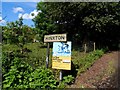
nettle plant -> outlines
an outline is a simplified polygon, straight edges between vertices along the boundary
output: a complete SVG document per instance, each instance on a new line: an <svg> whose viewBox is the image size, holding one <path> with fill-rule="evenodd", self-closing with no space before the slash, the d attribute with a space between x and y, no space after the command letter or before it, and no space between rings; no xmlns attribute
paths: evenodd
<svg viewBox="0 0 120 90"><path fill-rule="evenodd" d="M33 89L42 88L54 88L58 85L55 84L57 84L57 80L55 80L54 76L51 70L49 69L47 69L43 67L37 68L35 69L27 63L26 64L25 59L28 59L26 58L19 58L21 57L21 53L19 52L3 52L2 62L3 60L2 67L3 74L2 78L3 82L2 81L2 86L3 90L5 87L5 89L12 88L35 88Z"/></svg>

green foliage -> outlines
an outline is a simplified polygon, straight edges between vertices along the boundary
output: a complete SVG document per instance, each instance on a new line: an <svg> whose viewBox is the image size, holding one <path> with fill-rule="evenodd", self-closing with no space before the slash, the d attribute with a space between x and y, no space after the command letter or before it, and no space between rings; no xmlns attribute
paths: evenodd
<svg viewBox="0 0 120 90"><path fill-rule="evenodd" d="M2 81L3 85L2 83L4 89L5 88L28 88L29 87L28 83L29 85L28 78L29 80L28 74L29 76L30 72L34 72L33 71L32 67L28 65L28 64L24 62L19 58L14 58L13 65L11 65L9 70L7 70L9 71L4 74L3 75L3 83Z"/></svg>
<svg viewBox="0 0 120 90"><path fill-rule="evenodd" d="M18 21L14 22L7 23L7 26L3 27L3 43L11 44L15 44L20 47L21 51L22 54L23 52L23 50L25 43L33 42L33 40L35 37L35 30L34 29L29 27L25 25L24 26L22 22L23 20L21 17Z"/></svg>
<svg viewBox="0 0 120 90"><path fill-rule="evenodd" d="M37 10L39 11L40 9L40 12L33 20L35 24L37 32L37 34L40 36L38 37L41 42L43 42L44 38L43 40L44 36L44 35L48 34L52 34L55 33L56 27L54 24L54 23L49 17L48 15L47 17L47 13L46 6L44 6L43 2L41 2L37 4Z"/></svg>
<svg viewBox="0 0 120 90"><path fill-rule="evenodd" d="M54 79L54 75L53 75L51 70L50 69L42 68L37 68L36 71L35 69L33 73L31 73L31 78L30 76L29 81L32 81L29 83L30 87L31 88L55 88L56 86L57 81Z"/></svg>
<svg viewBox="0 0 120 90"><path fill-rule="evenodd" d="M73 83L74 79L75 78L71 75L67 75L69 76L64 76L63 78L63 82L67 84L69 84Z"/></svg>
<svg viewBox="0 0 120 90"><path fill-rule="evenodd" d="M58 86L58 88L66 88L66 84L64 82L60 82Z"/></svg>
<svg viewBox="0 0 120 90"><path fill-rule="evenodd" d="M46 54L46 48L41 48L42 46L42 44L38 43L29 43L24 46L30 50L32 51L27 54L28 56L29 61L30 62L26 61L27 62L34 67L45 66L46 62L45 64Z"/></svg>
<svg viewBox="0 0 120 90"><path fill-rule="evenodd" d="M20 55L23 55L19 52L3 52L3 58L2 56L3 65L2 63L3 77L2 76L3 83L2 81L3 88L7 88L5 89L12 88L21 88L19 89L28 88L35 88L33 89L42 88L55 88L56 86L57 81L56 81L52 72L50 69L42 68L43 67L38 68L34 68L30 66L26 61L25 63L26 59L25 61L26 58ZM28 58L27 60L29 60Z"/></svg>
<svg viewBox="0 0 120 90"><path fill-rule="evenodd" d="M16 63L16 65L20 63L22 61L18 59L20 58L21 60L23 56L24 57L23 55L18 52L14 51L13 52L11 51L3 51L2 54L2 68L3 66L2 70L3 68L2 73L5 74L10 70L11 66L14 66Z"/></svg>
<svg viewBox="0 0 120 90"><path fill-rule="evenodd" d="M88 42L90 39L90 41L94 41L99 44L98 45L98 46L103 47L109 46L110 49L118 48L119 41L119 37L120 29L119 31L120 23L120 15L119 10L120 12L120 2L114 2L110 3L106 2L97 2L99 3L91 2L73 2L59 2L55 3L41 2L37 4L37 9L42 11L35 19L35 23L37 28L41 28L40 29L39 31L42 36L45 34L58 33L67 33L68 40L74 41L72 42L82 44ZM48 30L49 26L56 26L56 29L53 28L49 29ZM42 28L43 26L44 28L44 29Z"/></svg>
<svg viewBox="0 0 120 90"><path fill-rule="evenodd" d="M58 88L66 88L67 86L68 85L73 83L74 79L75 78L71 75L67 75L69 76L64 76L62 81L59 83Z"/></svg>
<svg viewBox="0 0 120 90"><path fill-rule="evenodd" d="M80 74L88 69L94 64L95 60L99 59L104 53L103 50L98 50L91 52L87 55L82 58L81 57L78 61L78 59L73 61L73 63L76 67L76 69L78 72L78 74Z"/></svg>
<svg viewBox="0 0 120 90"><path fill-rule="evenodd" d="M33 67L45 66L45 62L46 52L46 48L40 48L42 47L46 47L39 43L28 43L24 45L24 50L23 48L24 54L20 54L22 55L18 57L20 57L23 58L21 57L26 58L25 61L26 62L28 63ZM16 53L17 56L18 51L19 53L20 51L20 47L16 46L18 45L10 44L4 44L2 47L2 49L3 53L6 53L4 54L3 55L4 58L4 55L9 55L7 51L11 52L11 55L12 53ZM16 56L14 55L12 55L12 56Z"/></svg>
<svg viewBox="0 0 120 90"><path fill-rule="evenodd" d="M84 3L76 2L77 3L70 2L66 3L66 2L59 3L59 2L57 3L45 3L42 5L46 6L47 11L50 16L54 21L58 21L58 24L62 24L63 28L67 29L68 28L72 28L77 29L75 28L79 29L81 27L77 27L77 26L79 23L79 25L83 27L86 26L86 29L93 29L93 30L95 29L99 31L102 31L102 26L106 26L108 23L112 23L117 25L119 24L118 19L119 18L115 17L120 15L119 10L120 9L116 8L120 6L120 3L108 3L106 2L94 3L95 2L91 3L87 2L89 3L82 2ZM68 27L65 26L68 25L66 26L71 25L71 26ZM73 23L73 25L75 26L72 26L72 25ZM76 26L75 24L76 24L77 24Z"/></svg>
<svg viewBox="0 0 120 90"><path fill-rule="evenodd" d="M29 59L31 56L31 60L38 56L41 56L37 54L38 55L34 54L32 57L32 53L38 53L38 51L36 51L36 49L38 50L39 46L40 47L39 43L36 43L30 44L29 43L24 46L33 51L29 53L28 52L29 57L22 56L24 55L17 51L18 50L17 46L16 49L15 47L13 52L12 49L14 48L11 48L16 46L10 45L6 45L6 48L4 44L2 62L3 60L3 67L2 65L3 73L3 88L7 88L5 89L12 88L21 88L19 89L26 88L35 88L33 89L42 88L62 88L67 86L67 84L71 84L73 82L74 78L70 75L63 77L63 81L62 82L58 87L57 82L58 82L53 74L52 70L44 68L42 68L42 65L39 65L36 67L35 68L30 66L31 64L29 66L30 59ZM43 50L42 52L46 50L46 48L42 48ZM43 63L42 59L41 57L41 62ZM35 60L31 61L32 63L36 61L33 61ZM9 49L7 49L8 46ZM35 59L38 60L38 59L39 58Z"/></svg>

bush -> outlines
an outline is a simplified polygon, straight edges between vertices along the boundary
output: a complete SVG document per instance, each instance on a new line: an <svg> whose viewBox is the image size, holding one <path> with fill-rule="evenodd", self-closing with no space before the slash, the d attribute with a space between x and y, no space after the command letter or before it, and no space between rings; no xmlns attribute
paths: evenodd
<svg viewBox="0 0 120 90"><path fill-rule="evenodd" d="M8 71L9 73L9 71L12 65L13 67L16 63L16 65L20 63L22 60L19 59L20 57L22 59L24 56L18 52L14 51L3 51L2 54L2 74L6 74Z"/></svg>
<svg viewBox="0 0 120 90"><path fill-rule="evenodd" d="M20 58L20 53L6 52L8 53L3 53L3 59L2 57L3 64L3 68L2 66L3 72L3 78L2 87L7 89L10 88L21 88L19 89L26 88L35 88L33 89L40 88L55 88L56 86L57 80L55 80L54 76L51 70L49 69L44 68L40 67L42 68L37 68L35 69L29 65L29 64L25 62L24 58Z"/></svg>
<svg viewBox="0 0 120 90"><path fill-rule="evenodd" d="M33 71L30 75L29 81L31 81L31 83L29 83L31 89L32 88L55 88L56 86L57 81L54 79L54 76L51 70L49 69L43 68L39 68L35 70L34 69L34 73Z"/></svg>
<svg viewBox="0 0 120 90"><path fill-rule="evenodd" d="M28 88L29 87L28 83L29 85L28 79L29 79L28 75L32 72L33 72L33 71L32 67L28 65L28 64L21 61L20 58L14 58L13 63L14 64L11 64L10 68L7 73L3 74L3 80L2 84L3 82L2 86L3 84L3 88Z"/></svg>

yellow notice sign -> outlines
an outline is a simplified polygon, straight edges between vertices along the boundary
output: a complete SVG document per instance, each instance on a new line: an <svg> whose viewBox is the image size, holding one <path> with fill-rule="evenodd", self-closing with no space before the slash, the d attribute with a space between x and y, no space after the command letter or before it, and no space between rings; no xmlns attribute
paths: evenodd
<svg viewBox="0 0 120 90"><path fill-rule="evenodd" d="M54 42L53 45L53 50L52 63L52 68L57 69L70 70L71 70L71 42L64 43L62 42Z"/></svg>

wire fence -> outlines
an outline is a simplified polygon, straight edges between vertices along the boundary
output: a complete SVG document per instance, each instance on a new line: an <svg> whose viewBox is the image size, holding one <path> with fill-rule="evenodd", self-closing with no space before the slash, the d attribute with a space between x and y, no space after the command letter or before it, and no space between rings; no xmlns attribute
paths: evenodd
<svg viewBox="0 0 120 90"><path fill-rule="evenodd" d="M73 49L79 52L83 52L87 53L88 52L95 51L96 47L96 46L95 42L91 41L86 43L78 45L73 45Z"/></svg>

